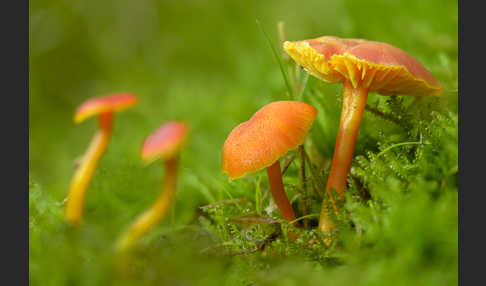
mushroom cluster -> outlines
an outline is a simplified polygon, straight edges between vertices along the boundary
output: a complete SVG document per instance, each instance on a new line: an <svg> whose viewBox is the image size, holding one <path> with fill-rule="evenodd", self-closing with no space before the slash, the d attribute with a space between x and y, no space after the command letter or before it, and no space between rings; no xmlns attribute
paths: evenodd
<svg viewBox="0 0 486 286"><path fill-rule="evenodd" d="M329 176L325 190L333 206L335 213L339 211L334 199L332 191L336 190L340 201L344 201L344 194L363 112L369 91L384 95L441 96L442 86L427 69L412 57L400 49L385 43L356 39L344 39L332 36L325 36L314 39L284 43L283 48L290 56L309 73L326 82L343 84L343 101L339 127ZM234 180L266 168L271 195L282 218L295 226L300 225L284 188L279 158L302 145L317 115L317 109L310 105L299 101L275 101L264 106L247 121L236 126L229 134L223 145L221 157L221 170ZM165 166L165 181L160 195L152 206L135 219L115 244L117 251L123 252L128 249L154 226L165 217L174 200L177 187L177 173L180 153L187 141L189 133L188 125L180 121L169 121L161 126L142 143L141 158L147 165L160 160ZM90 99L77 108L74 119L75 123L79 123L94 115L98 116L99 128L73 176L68 194L65 212L65 220L71 225L79 225L82 220L84 199L98 162L107 148L113 126L113 113L134 106L138 100L134 95L126 93ZM327 233L335 227L327 209L327 204L325 199L322 204L319 226L320 230ZM297 235L289 230L289 237L295 242Z"/></svg>
<svg viewBox="0 0 486 286"><path fill-rule="evenodd" d="M92 98L83 103L76 111L74 118L74 123L80 123L91 116L98 115L99 128L76 170L71 182L65 209L65 218L69 225L76 226L82 222L84 200L86 192L99 160L106 150L110 138L113 125L113 113L133 106L139 101L133 94L115 94L102 97ZM163 125L145 140L142 146L142 159L147 165L159 159L165 163L166 179L162 192L153 206L141 215L137 219L119 240L116 245L116 249L120 251L128 249L131 245L166 215L173 200L176 190L177 172L179 153L187 141L189 129L185 122L171 121Z"/></svg>

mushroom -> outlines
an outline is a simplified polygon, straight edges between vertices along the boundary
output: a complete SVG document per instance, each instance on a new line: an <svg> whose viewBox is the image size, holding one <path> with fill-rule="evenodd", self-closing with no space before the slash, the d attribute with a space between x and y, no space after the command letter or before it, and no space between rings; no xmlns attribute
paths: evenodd
<svg viewBox="0 0 486 286"><path fill-rule="evenodd" d="M162 191L153 206L140 215L118 241L115 248L120 252L127 249L137 240L147 232L160 220L164 218L174 198L176 190L177 171L179 155L187 140L189 129L185 123L177 121L172 121L161 126L144 141L142 148L141 158L147 165L157 160L162 160L165 164L165 182Z"/></svg>
<svg viewBox="0 0 486 286"><path fill-rule="evenodd" d="M311 74L326 82L343 82L343 102L339 128L330 173L326 187L326 191L332 200L331 189L335 189L339 194L339 198L343 201L347 178L350 168L363 111L367 100L368 92L373 91L383 95L390 95L441 96L443 88L430 72L412 57L402 50L386 43L377 42L360 39L343 39L332 36L325 36L314 39L284 43L284 49L293 59ZM321 217L319 226L323 232L326 228L325 217L326 207L323 202ZM336 212L338 208L333 204Z"/></svg>
<svg viewBox="0 0 486 286"><path fill-rule="evenodd" d="M276 101L265 106L258 111L247 121L240 124L233 129L225 141L222 152L222 170L233 180L241 177L249 173L253 173L266 168L273 198L283 218L288 221L292 221L296 219L294 212L284 190L279 159L289 151L295 149L304 142L305 137L317 115L317 111L314 107L304 103L295 101Z"/></svg>
<svg viewBox="0 0 486 286"><path fill-rule="evenodd" d="M116 94L90 99L84 102L76 111L74 118L74 123L79 124L89 117L94 115L98 115L99 129L93 138L89 147L83 156L79 164L71 181L65 212L65 217L68 223L75 225L81 222L83 214L83 207L85 194L99 160L106 150L111 134L113 123L113 113L131 107L137 103L138 99L131 94L125 93L121 94Z"/></svg>

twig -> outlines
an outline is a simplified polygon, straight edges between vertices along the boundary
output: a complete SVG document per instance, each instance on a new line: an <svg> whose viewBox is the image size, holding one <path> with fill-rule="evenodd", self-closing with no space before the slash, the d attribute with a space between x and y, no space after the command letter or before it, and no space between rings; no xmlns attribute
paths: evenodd
<svg viewBox="0 0 486 286"><path fill-rule="evenodd" d="M277 223L279 222L271 217L267 217L261 216L255 213L245 215L241 216L231 219L232 222L236 224L249 225L268 224L272 224Z"/></svg>
<svg viewBox="0 0 486 286"><path fill-rule="evenodd" d="M296 157L297 155L296 153L292 153L291 155L283 159L282 166L282 172L281 170L282 175L286 172L290 165Z"/></svg>
<svg viewBox="0 0 486 286"><path fill-rule="evenodd" d="M209 209L207 208L212 208L220 205L227 204L235 203L240 202L246 202L249 200L245 197L241 197L243 198L238 198L225 200L217 202L203 206L200 206L199 209L204 210Z"/></svg>
<svg viewBox="0 0 486 286"><path fill-rule="evenodd" d="M299 207L300 210L302 215L308 213L307 202L308 195L307 190L306 180L305 165L305 156L304 151L305 153L304 146L300 145L298 149L301 163L300 170L301 188L302 186L301 194L302 192L302 199L300 200ZM309 228L309 221L304 219L303 224L305 228Z"/></svg>
<svg viewBox="0 0 486 286"><path fill-rule="evenodd" d="M320 214L316 213L312 214L310 214L297 218L294 220L288 222L289 225L301 220L313 217L319 217Z"/></svg>
<svg viewBox="0 0 486 286"><path fill-rule="evenodd" d="M320 192L319 188L319 184L317 181L318 175L315 173L317 172L312 164L312 163L307 153L304 149L304 154L307 161L309 163L310 175L313 187L314 187L314 191L319 195L322 200L324 197Z"/></svg>

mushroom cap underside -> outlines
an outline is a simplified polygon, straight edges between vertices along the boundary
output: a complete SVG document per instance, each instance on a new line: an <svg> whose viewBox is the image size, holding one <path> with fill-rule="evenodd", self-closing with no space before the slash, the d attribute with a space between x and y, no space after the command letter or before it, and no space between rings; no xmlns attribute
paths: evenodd
<svg viewBox="0 0 486 286"><path fill-rule="evenodd" d="M284 43L284 49L297 63L306 69L309 73L326 82L342 82L348 79L355 87L360 86L383 95L413 95L422 96L427 95L438 96L442 95L442 86L429 71L415 59L402 50L389 44L359 39L343 39L331 36L325 36L314 39Z"/></svg>

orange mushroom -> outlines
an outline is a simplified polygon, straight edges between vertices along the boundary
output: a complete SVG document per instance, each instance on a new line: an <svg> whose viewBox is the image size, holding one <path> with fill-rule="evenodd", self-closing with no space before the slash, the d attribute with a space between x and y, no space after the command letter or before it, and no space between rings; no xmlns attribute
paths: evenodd
<svg viewBox="0 0 486 286"><path fill-rule="evenodd" d="M71 224L80 224L83 214L83 207L85 194L99 160L106 150L111 134L113 122L113 113L131 107L137 103L138 99L134 96L130 94L115 94L113 95L90 99L83 103L77 110L74 117L74 122L78 124L93 115L98 115L99 129L95 135L88 149L84 155L72 179L67 200L65 211L66 220Z"/></svg>
<svg viewBox="0 0 486 286"><path fill-rule="evenodd" d="M222 152L222 170L233 180L241 177L246 174L256 172L266 167L273 198L284 219L291 222L296 219L294 212L284 190L279 159L289 151L294 149L303 143L306 135L310 129L318 111L312 106L301 102L291 101L278 101L269 104L260 109L247 121L240 124L232 130L224 144Z"/></svg>
<svg viewBox="0 0 486 286"><path fill-rule="evenodd" d="M147 232L160 220L164 218L174 198L176 191L177 169L178 165L179 153L187 141L189 130L185 123L176 121L172 121L163 125L145 140L142 147L142 159L147 165L157 160L163 160L165 163L165 183L161 193L153 206L139 216L125 233L118 241L116 245L116 250L121 251L128 249L133 243Z"/></svg>
<svg viewBox="0 0 486 286"><path fill-rule="evenodd" d="M342 82L344 87L343 94L343 102L340 123L330 173L326 187L326 191L332 200L331 188L337 191L341 200L344 200L344 191L346 187L347 175L350 169L356 141L363 111L367 100L368 92L373 91L383 95L397 95L395 94L422 96L441 96L443 88L430 72L412 57L400 49L388 44L360 39L343 39L332 36L325 36L314 39L284 43L284 49L293 59L311 74L326 82ZM326 207L323 201L321 217L319 225L320 229L324 231L329 227L326 223ZM338 208L333 204L336 212Z"/></svg>

